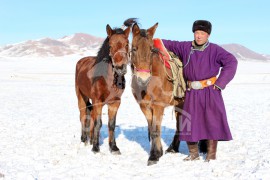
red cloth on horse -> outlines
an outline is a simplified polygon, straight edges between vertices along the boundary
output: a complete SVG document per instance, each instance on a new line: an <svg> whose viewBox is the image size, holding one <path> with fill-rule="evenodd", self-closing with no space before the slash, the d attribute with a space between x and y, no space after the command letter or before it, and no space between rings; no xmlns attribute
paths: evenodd
<svg viewBox="0 0 270 180"><path fill-rule="evenodd" d="M159 53L160 58L164 61L166 67L170 69L171 69L169 62L168 62L171 58L161 39L157 38L155 38L153 39L154 45L154 47L159 49L160 52Z"/></svg>

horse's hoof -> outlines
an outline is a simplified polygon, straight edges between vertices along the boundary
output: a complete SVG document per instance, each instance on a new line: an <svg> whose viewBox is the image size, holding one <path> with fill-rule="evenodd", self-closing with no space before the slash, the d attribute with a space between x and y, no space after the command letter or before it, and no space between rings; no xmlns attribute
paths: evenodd
<svg viewBox="0 0 270 180"><path fill-rule="evenodd" d="M151 166L152 165L157 164L158 160L148 160L147 165L147 166Z"/></svg>
<svg viewBox="0 0 270 180"><path fill-rule="evenodd" d="M175 150L171 149L170 150L166 150L165 153L165 154L170 153L174 153L172 154L176 153Z"/></svg>
<svg viewBox="0 0 270 180"><path fill-rule="evenodd" d="M152 165L157 164L158 160L159 162L159 157L152 155L151 155L148 160L147 164L148 166Z"/></svg>
<svg viewBox="0 0 270 180"><path fill-rule="evenodd" d="M86 143L87 143L87 136L83 136L82 134L81 138L81 142Z"/></svg>
<svg viewBox="0 0 270 180"><path fill-rule="evenodd" d="M166 151L165 150L165 154L170 153L179 153L179 152L178 148L176 148L171 145L170 145Z"/></svg>
<svg viewBox="0 0 270 180"><path fill-rule="evenodd" d="M116 145L114 142L114 144L110 143L109 142L110 152L115 155L120 155L121 154L119 149Z"/></svg>
<svg viewBox="0 0 270 180"><path fill-rule="evenodd" d="M95 154L100 152L100 150L99 146L93 146L92 148L92 152L95 153Z"/></svg>
<svg viewBox="0 0 270 180"><path fill-rule="evenodd" d="M121 155L121 154L120 150L116 151L111 151L110 150L111 154L116 155Z"/></svg>

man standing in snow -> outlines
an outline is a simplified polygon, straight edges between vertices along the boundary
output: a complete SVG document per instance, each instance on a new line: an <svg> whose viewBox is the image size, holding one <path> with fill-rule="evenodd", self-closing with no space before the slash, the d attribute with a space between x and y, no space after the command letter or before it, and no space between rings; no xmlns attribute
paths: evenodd
<svg viewBox="0 0 270 180"><path fill-rule="evenodd" d="M205 161L208 161L216 159L217 144L218 141L225 141L232 140L231 134L227 120L225 108L221 92L233 78L236 72L237 66L237 60L233 55L217 45L209 42L208 40L211 34L212 26L210 22L205 20L198 20L193 23L192 30L194 34L194 41L187 41L183 42L166 40L162 40L165 46L168 50L173 52L182 60L184 67L183 71L185 79L187 80L188 89L185 94L185 101L183 110L189 114L189 119L183 115L182 115L179 123L186 126L180 128L180 141L186 141L189 149L189 156L184 159L186 161L199 160L198 141L203 140L207 140L207 155ZM185 121L189 121L189 126Z"/></svg>

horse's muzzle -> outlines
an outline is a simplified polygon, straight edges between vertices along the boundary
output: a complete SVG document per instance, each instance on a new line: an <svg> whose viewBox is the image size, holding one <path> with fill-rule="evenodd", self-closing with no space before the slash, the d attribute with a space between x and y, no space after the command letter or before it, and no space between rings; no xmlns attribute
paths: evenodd
<svg viewBox="0 0 270 180"><path fill-rule="evenodd" d="M136 76L135 74L137 82L140 87L146 87L149 83L151 79L151 74L148 72L136 72Z"/></svg>
<svg viewBox="0 0 270 180"><path fill-rule="evenodd" d="M120 76L124 76L127 72L127 66L128 65L124 64L120 66L115 66L114 68L114 72L118 74Z"/></svg>

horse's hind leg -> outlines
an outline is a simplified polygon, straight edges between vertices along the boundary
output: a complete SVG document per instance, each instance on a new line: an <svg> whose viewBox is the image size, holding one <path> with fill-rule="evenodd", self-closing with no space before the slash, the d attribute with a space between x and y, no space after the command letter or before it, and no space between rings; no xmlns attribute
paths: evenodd
<svg viewBox="0 0 270 180"><path fill-rule="evenodd" d="M119 149L116 144L115 137L115 132L116 118L117 112L120 105L120 100L118 101L113 102L115 103L108 104L108 113L109 119L108 123L109 139L109 144L110 150L112 154L121 154Z"/></svg>
<svg viewBox="0 0 270 180"><path fill-rule="evenodd" d="M180 138L179 140L180 130L180 120L183 109L183 105L184 101L183 100L179 100L178 103L179 104L175 106L176 125L176 129L175 134L173 140L168 148L165 152L166 153L177 153L179 152Z"/></svg>
<svg viewBox="0 0 270 180"><path fill-rule="evenodd" d="M89 138L89 134L90 116L90 109L91 108L87 107L89 102L88 98L81 93L80 90L76 90L78 101L78 105L80 113L81 129L81 141L87 144L88 138Z"/></svg>
<svg viewBox="0 0 270 180"><path fill-rule="evenodd" d="M87 136L88 138L89 136L90 142L91 146L93 143L93 131L91 131L91 125L90 127L91 119L90 120L91 116L90 114L93 108L92 104L90 103L89 98L86 104L87 110L86 109L87 113L86 125L85 127L87 131L86 130Z"/></svg>
<svg viewBox="0 0 270 180"><path fill-rule="evenodd" d="M166 151L164 152L167 153L178 153L179 151L180 140L179 139L180 129L179 124L180 126L180 118L179 120L181 113L176 111L175 110L176 116L176 129L174 137L170 145Z"/></svg>

